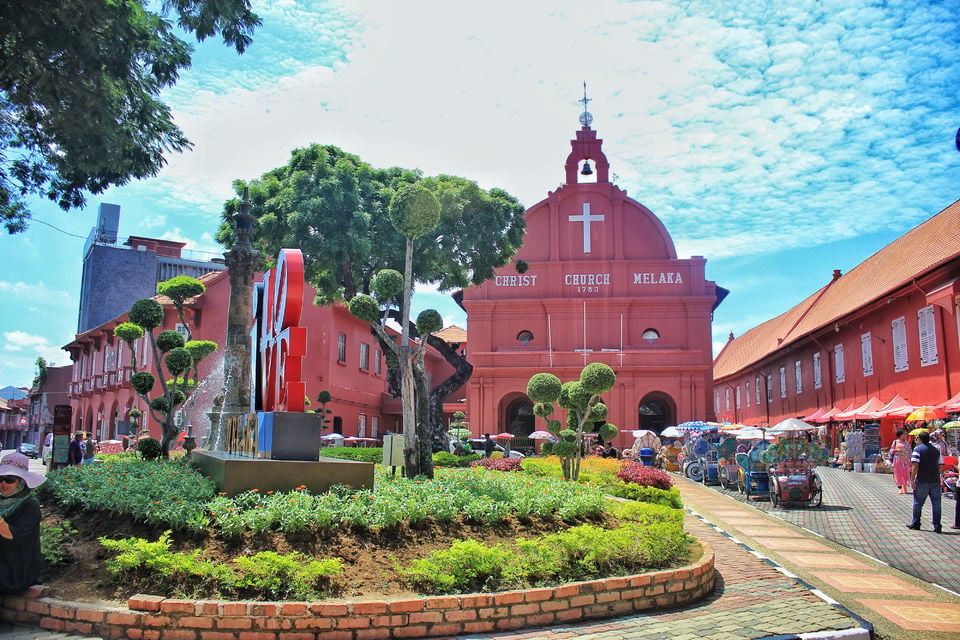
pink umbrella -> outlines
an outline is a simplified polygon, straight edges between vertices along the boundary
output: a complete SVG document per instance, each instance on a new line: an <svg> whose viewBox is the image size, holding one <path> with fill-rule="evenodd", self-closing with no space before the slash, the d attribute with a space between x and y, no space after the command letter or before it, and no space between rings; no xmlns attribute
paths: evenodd
<svg viewBox="0 0 960 640"><path fill-rule="evenodd" d="M511 439L516 436L511 433L503 432L490 437L500 439Z"/></svg>

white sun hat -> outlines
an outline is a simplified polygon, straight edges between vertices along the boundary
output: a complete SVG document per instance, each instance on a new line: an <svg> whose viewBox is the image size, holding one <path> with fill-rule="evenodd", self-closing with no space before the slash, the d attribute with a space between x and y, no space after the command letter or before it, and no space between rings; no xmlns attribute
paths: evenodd
<svg viewBox="0 0 960 640"><path fill-rule="evenodd" d="M22 478L28 488L34 488L45 482L46 477L40 474L34 473L29 471L29 462L26 456L18 452L14 452L6 455L0 461L0 476L16 476Z"/></svg>

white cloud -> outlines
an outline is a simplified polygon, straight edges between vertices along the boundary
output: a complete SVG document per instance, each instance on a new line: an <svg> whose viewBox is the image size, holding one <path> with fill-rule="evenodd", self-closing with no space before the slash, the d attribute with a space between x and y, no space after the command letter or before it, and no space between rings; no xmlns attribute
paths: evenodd
<svg viewBox="0 0 960 640"><path fill-rule="evenodd" d="M71 295L65 290L50 288L43 280L32 283L20 281L13 282L5 281L0 281L0 297L11 300L15 300L19 303L28 302L41 305L58 305L71 303Z"/></svg>

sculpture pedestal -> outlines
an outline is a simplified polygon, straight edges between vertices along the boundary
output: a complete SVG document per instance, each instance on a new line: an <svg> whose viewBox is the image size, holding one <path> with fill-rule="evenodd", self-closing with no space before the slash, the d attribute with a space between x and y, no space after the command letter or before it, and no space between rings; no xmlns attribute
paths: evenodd
<svg viewBox="0 0 960 640"><path fill-rule="evenodd" d="M268 491L291 491L304 486L313 494L326 492L332 485L339 484L359 489L372 489L374 482L374 464L370 463L336 459L322 459L311 461L289 460L271 460L247 457L228 453L195 450L192 455L191 463L214 481L220 491L230 496L254 489L264 493Z"/></svg>

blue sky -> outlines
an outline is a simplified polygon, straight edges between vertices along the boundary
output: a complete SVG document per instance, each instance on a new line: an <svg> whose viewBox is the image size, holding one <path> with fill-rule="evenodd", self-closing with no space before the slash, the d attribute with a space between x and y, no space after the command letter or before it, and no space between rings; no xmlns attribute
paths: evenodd
<svg viewBox="0 0 960 640"><path fill-rule="evenodd" d="M60 347L71 340L76 327L82 247L102 201L122 205L120 234L177 239L198 251L222 252L212 240L232 179L252 179L286 162L292 149L314 143L335 144L375 165L419 168L426 174L450 173L506 189L530 207L563 181L563 164L578 124L583 81L587 82L594 122L619 185L663 220L681 256L705 255L708 277L732 292L714 315L714 344L781 313L829 280L833 269L847 270L960 197L960 155L953 145L960 118L960 1L775 0L551 1L460 3L436 0L398 2L254 0L264 24L247 53L239 57L214 41L198 46L193 65L164 97L195 149L173 157L159 176L91 197L85 211L64 213L48 202L36 202L35 221L27 233L0 240L0 385L29 385L38 354L57 365L70 363ZM445 295L420 294L418 300L462 325L465 321Z"/></svg>

